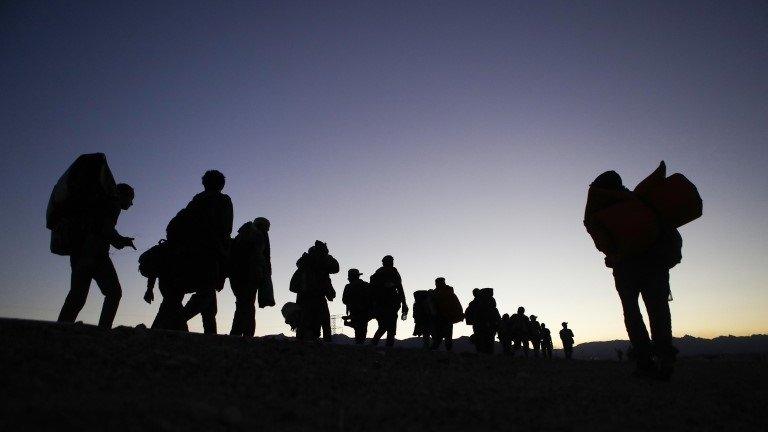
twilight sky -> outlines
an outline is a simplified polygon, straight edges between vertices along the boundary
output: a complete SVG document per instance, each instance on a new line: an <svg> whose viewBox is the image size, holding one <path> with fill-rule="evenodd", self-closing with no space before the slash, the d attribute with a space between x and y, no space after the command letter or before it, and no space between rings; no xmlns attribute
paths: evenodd
<svg viewBox="0 0 768 432"><path fill-rule="evenodd" d="M494 287L502 314L523 305L553 329L568 320L578 341L626 338L612 277L581 224L587 186L599 172L615 168L631 188L664 158L670 172L682 172L697 185L704 199L704 217L682 228L684 261L671 272L675 336L768 333L768 30L767 2L220 2L23 2L0 4L0 205L0 316L55 320L69 286L69 259L49 254L44 212L52 185L79 153L105 152L116 178L136 187L135 206L121 216L117 230L136 239L141 252L162 238L167 221L201 189L200 177L207 168L224 171L235 208L235 226L261 215L270 219L277 308L257 310L257 334L288 333L278 308L295 297L287 288L297 257L317 239L326 241L343 270L332 279L339 294L344 288L347 268L356 267L369 276L385 254L392 254L403 277L409 305L414 290L431 288L435 277L444 275L466 307L473 287ZM137 272L138 251L113 251L124 294L115 324L150 324L160 301L148 306L141 299L146 281ZM229 332L235 301L228 286L219 298L219 332ZM80 319L95 324L103 298L94 284ZM411 319L400 325L399 338L411 335ZM330 304L332 313L343 313L340 298ZM460 323L454 333L469 334L470 328Z"/></svg>

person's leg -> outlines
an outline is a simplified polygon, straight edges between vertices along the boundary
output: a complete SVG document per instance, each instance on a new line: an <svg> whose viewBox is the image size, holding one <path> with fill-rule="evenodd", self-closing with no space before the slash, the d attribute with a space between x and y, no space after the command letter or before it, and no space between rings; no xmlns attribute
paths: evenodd
<svg viewBox="0 0 768 432"><path fill-rule="evenodd" d="M244 307L244 320L243 335L247 337L253 337L255 333L256 322L255 317L256 309L255 305L257 292L254 290L248 293Z"/></svg>
<svg viewBox="0 0 768 432"><path fill-rule="evenodd" d="M649 278L642 290L642 296L648 315L653 344L654 348L660 356L667 356L671 355L676 351L672 345L671 317L668 299L669 289L668 272L656 274Z"/></svg>
<svg viewBox="0 0 768 432"><path fill-rule="evenodd" d="M243 336L244 332L245 310L245 306L246 300L240 295L235 295L235 310L232 323L231 329L229 334L232 336Z"/></svg>
<svg viewBox="0 0 768 432"><path fill-rule="evenodd" d="M78 256L70 256L71 270L71 280L70 289L67 295L58 317L58 322L74 322L85 304L87 297L92 277L91 269L86 265L82 263L82 259Z"/></svg>
<svg viewBox="0 0 768 432"><path fill-rule="evenodd" d="M539 356L540 346L540 342L536 341L532 341L534 358L538 358Z"/></svg>
<svg viewBox="0 0 768 432"><path fill-rule="evenodd" d="M524 357L528 358L529 354L529 346L528 341L526 338L522 338L520 342L522 346Z"/></svg>
<svg viewBox="0 0 768 432"><path fill-rule="evenodd" d="M105 329L111 329L115 317L117 312L122 295L122 291L116 271L112 262L108 256L104 256L95 262L93 277L101 291L105 296L99 320L99 327Z"/></svg>
<svg viewBox="0 0 768 432"><path fill-rule="evenodd" d="M217 307L216 290L211 290L205 294L205 299L203 307L200 313L202 318L204 333L207 334L217 334L217 325L216 321Z"/></svg>
<svg viewBox="0 0 768 432"><path fill-rule="evenodd" d="M377 345L383 335L386 331L385 319L383 315L381 314L375 318L377 322L377 328L371 340L371 345Z"/></svg>
<svg viewBox="0 0 768 432"><path fill-rule="evenodd" d="M447 323L445 329L445 347L447 351L452 351L452 345L453 341L452 338L453 328L453 324L449 323Z"/></svg>
<svg viewBox="0 0 768 432"><path fill-rule="evenodd" d="M614 272L614 277L617 290L620 298L624 316L625 327L629 338L637 356L638 364L646 364L650 358L650 341L647 330L642 317L638 301L639 292L637 276L629 274L623 274Z"/></svg>
<svg viewBox="0 0 768 432"><path fill-rule="evenodd" d="M395 311L392 317L390 317L388 325L386 341L386 347L393 347L394 345L397 326L397 319L398 321L397 311Z"/></svg>

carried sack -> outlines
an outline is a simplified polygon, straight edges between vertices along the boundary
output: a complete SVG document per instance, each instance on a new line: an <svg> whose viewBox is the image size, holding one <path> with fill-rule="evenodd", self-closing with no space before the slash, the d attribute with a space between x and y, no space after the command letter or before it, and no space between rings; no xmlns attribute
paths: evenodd
<svg viewBox="0 0 768 432"><path fill-rule="evenodd" d="M160 277L161 273L164 273L168 266L169 256L168 246L166 240L160 240L157 245L155 245L140 255L138 260L139 266L139 271L141 275L147 278L155 278Z"/></svg>
<svg viewBox="0 0 768 432"><path fill-rule="evenodd" d="M281 313L285 321L291 328L291 330L295 330L300 323L301 319L301 308L298 304L291 302L287 302L281 309Z"/></svg>
<svg viewBox="0 0 768 432"><path fill-rule="evenodd" d="M437 290L434 297L438 313L442 318L454 324L462 321L464 317L463 309L457 296L453 292L446 290Z"/></svg>
<svg viewBox="0 0 768 432"><path fill-rule="evenodd" d="M299 293L303 292L306 286L306 276L305 272L301 269L297 269L292 276L289 285L289 290L294 293Z"/></svg>
<svg viewBox="0 0 768 432"><path fill-rule="evenodd" d="M58 180L52 191L46 210L46 227L51 230L51 238L50 249L52 253L60 255L69 255L80 246L85 236L84 218L90 210L111 205L117 201L117 189L115 181L107 162L106 157L103 153L95 153L80 155Z"/></svg>

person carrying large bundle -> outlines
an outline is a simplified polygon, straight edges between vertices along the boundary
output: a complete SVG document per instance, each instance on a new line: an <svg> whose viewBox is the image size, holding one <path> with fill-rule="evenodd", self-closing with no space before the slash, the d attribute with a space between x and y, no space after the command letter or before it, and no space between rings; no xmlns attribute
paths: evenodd
<svg viewBox="0 0 768 432"><path fill-rule="evenodd" d="M147 278L147 289L143 298L146 303L151 304L155 299L154 289L157 282L162 299L156 316L151 325L151 329L156 329L180 331L189 331L183 308L183 299L185 294L184 287L177 279L180 272L177 267L181 262L174 256L177 252L166 240L162 240L139 256L139 271L141 275Z"/></svg>
<svg viewBox="0 0 768 432"><path fill-rule="evenodd" d="M46 214L46 227L51 230L51 252L60 255L69 256L72 271L70 290L58 317L58 322L74 322L85 303L91 283L94 279L105 297L99 321L99 328L111 329L122 294L121 286L109 253L110 246L119 249L130 247L135 248L133 238L120 235L115 228L120 212L131 207L134 197L133 187L123 183L116 185L104 153L80 155L57 182L50 197Z"/></svg>
<svg viewBox="0 0 768 432"><path fill-rule="evenodd" d="M702 200L695 186L681 174L666 175L666 164L662 161L657 169L631 192L624 186L621 177L615 171L607 171L596 178L589 188L584 223L598 250L604 253L606 266L612 268L616 287L622 303L625 325L634 350L638 354L636 375L668 380L671 375L677 351L672 345L671 316L668 302L671 297L668 271L681 261L682 238L676 229L702 215ZM649 336L640 311L638 299L641 294L647 311L651 329Z"/></svg>
<svg viewBox="0 0 768 432"><path fill-rule="evenodd" d="M255 304L258 295L259 308L275 306L272 284L270 249L268 233L270 228L270 222L266 218L260 217L242 225L232 243L229 268L229 276L231 288L236 299L236 308L231 329L230 335L253 337L255 330Z"/></svg>
<svg viewBox="0 0 768 432"><path fill-rule="evenodd" d="M458 298L455 294L452 286L446 284L445 278L440 277L435 280L435 287L433 294L436 312L434 319L432 330L432 342L431 349L434 350L438 349L442 340L445 340L445 347L447 351L452 351L452 346L453 324L460 322L464 319L463 308Z"/></svg>
<svg viewBox="0 0 768 432"><path fill-rule="evenodd" d="M304 340L312 340L321 336L321 330L324 341L332 342L330 319L330 314L327 302L333 300L336 294L329 275L338 273L340 269L338 261L330 254L326 243L317 240L313 246L299 258L296 264L297 268L290 282L290 291L297 294L296 304L300 307L301 312L299 324L297 328L297 339Z"/></svg>
<svg viewBox="0 0 768 432"><path fill-rule="evenodd" d="M473 329L473 333L469 340L475 345L477 353L494 354L494 341L501 319L493 293L493 288L485 288L479 289L477 288L473 290L473 299L468 305L464 313L466 324L471 325Z"/></svg>

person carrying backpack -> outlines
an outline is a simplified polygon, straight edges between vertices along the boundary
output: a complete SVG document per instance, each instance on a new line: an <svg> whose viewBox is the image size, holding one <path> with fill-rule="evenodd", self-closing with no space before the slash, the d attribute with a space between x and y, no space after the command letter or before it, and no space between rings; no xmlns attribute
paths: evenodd
<svg viewBox="0 0 768 432"><path fill-rule="evenodd" d="M173 268L174 259L172 255L173 251L166 240L162 240L144 253L139 258L139 271L147 280L147 289L143 298L146 303L151 304L154 300L154 289L157 282L162 298L156 317L151 325L151 329L157 329L181 331L188 331L188 325L184 318L183 301L185 293L182 287L175 278L176 274Z"/></svg>
<svg viewBox="0 0 768 432"><path fill-rule="evenodd" d="M493 288L473 289L474 299L469 303L464 313L466 323L473 326L473 335L469 338L475 346L478 353L493 354L495 335L498 330L501 319L493 294Z"/></svg>
<svg viewBox="0 0 768 432"><path fill-rule="evenodd" d="M217 334L216 315L217 311L216 294L224 286L233 222L233 207L230 197L222 193L226 179L220 171L210 170L203 175L202 180L204 191L195 195L188 205L169 223L167 231L168 240L180 253L180 278L187 287L184 291L194 293L184 306L184 315L186 322L200 313L205 334Z"/></svg>
<svg viewBox="0 0 768 432"><path fill-rule="evenodd" d="M62 255L69 255L71 267L71 286L58 317L58 322L75 322L86 301L91 282L94 279L105 297L100 316L98 326L103 329L111 329L122 294L122 289L113 263L109 255L110 246L119 249L130 247L136 249L132 238L120 235L115 228L121 211L131 207L134 199L134 189L126 183L115 184L104 153L80 155L55 185L48 205L46 225L52 231L51 252Z"/></svg>
<svg viewBox="0 0 768 432"><path fill-rule="evenodd" d="M531 343L533 351L534 358L538 358L540 350L541 344L541 328L536 316L534 315L530 315L528 326L528 339Z"/></svg>
<svg viewBox="0 0 768 432"><path fill-rule="evenodd" d="M702 212L702 201L694 185L679 173L666 177L666 166L663 160L657 169L631 191L625 187L619 174L614 171L601 173L590 185L584 223L598 250L604 253L606 266L612 268L616 288L621 301L626 329L637 359L636 376L670 380L677 352L673 345L671 328L669 270L682 260L682 239L677 228L701 216ZM646 308L651 330L650 338L641 314L638 301L641 295Z"/></svg>
<svg viewBox="0 0 768 432"><path fill-rule="evenodd" d="M242 225L232 243L230 256L229 273L230 284L236 299L236 307L232 325L230 335L237 336L253 337L255 330L255 304L258 295L259 307L263 308L275 305L272 289L270 251L268 232L270 227L270 222L266 218L260 217Z"/></svg>
<svg viewBox="0 0 768 432"><path fill-rule="evenodd" d="M402 305L403 320L408 312L408 308L402 284L402 280L398 271L394 266L394 259L390 254L382 258L382 266L371 276L370 280L374 301L374 316L378 323L378 327L371 341L371 345L377 345L382 336L386 333L386 347L394 346L398 315Z"/></svg>
<svg viewBox="0 0 768 432"><path fill-rule="evenodd" d="M345 303L347 315L343 317L345 325L353 328L355 344L361 345L364 344L367 334L368 323L372 316L370 284L360 278L361 274L359 270L354 268L348 270L348 279L349 283L345 286L342 297L342 302Z"/></svg>
<svg viewBox="0 0 768 432"><path fill-rule="evenodd" d="M435 288L432 294L436 308L436 312L432 328L433 334L431 349L435 350L439 348L441 341L445 340L445 347L447 351L452 351L452 346L453 324L460 322L464 319L463 308L454 292L453 287L446 284L445 278L440 277L435 280Z"/></svg>
<svg viewBox="0 0 768 432"><path fill-rule="evenodd" d="M510 316L510 335L512 343L514 344L512 354L514 355L518 350L522 349L524 355L527 359L529 352L529 328L530 324L529 319L525 314L525 308L521 306L517 309L517 313Z"/></svg>
<svg viewBox="0 0 768 432"><path fill-rule="evenodd" d="M297 262L297 270L291 280L291 291L297 293L297 299L296 303L301 309L300 323L297 329L297 338L301 340L311 340L320 337L321 333L324 341L331 342L332 340L328 302L333 300L336 295L329 275L338 273L340 269L338 261L330 254L326 243L318 240Z"/></svg>

